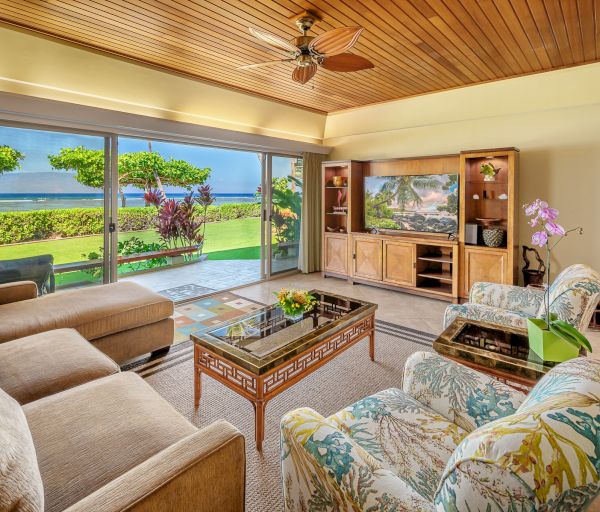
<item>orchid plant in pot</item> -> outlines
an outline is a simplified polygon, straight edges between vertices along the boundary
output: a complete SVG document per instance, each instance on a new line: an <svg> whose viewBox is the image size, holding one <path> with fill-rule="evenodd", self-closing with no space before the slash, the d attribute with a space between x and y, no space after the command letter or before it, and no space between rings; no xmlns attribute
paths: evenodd
<svg viewBox="0 0 600 512"><path fill-rule="evenodd" d="M543 318L527 318L530 348L545 361L561 362L578 356L581 348L584 348L591 352L592 348L586 337L570 324L557 318L556 314L551 313L550 292L550 276L552 252L561 241L570 233L576 232L582 235L583 231L581 227L566 230L557 222L559 211L553 208L549 207L548 203L537 198L533 203L524 205L526 217L531 217L529 225L535 228L539 228L532 236L532 244L546 249L546 282L544 298Z"/></svg>

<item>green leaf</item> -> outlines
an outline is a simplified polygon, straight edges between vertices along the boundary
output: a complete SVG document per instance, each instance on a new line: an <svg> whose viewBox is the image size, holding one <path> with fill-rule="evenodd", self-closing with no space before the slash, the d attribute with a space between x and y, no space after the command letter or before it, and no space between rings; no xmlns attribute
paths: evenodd
<svg viewBox="0 0 600 512"><path fill-rule="evenodd" d="M590 352L592 352L592 348L590 342L586 337L570 324L564 321L560 320L556 320L550 325L555 325L562 331L573 338L577 340L578 344L586 348Z"/></svg>

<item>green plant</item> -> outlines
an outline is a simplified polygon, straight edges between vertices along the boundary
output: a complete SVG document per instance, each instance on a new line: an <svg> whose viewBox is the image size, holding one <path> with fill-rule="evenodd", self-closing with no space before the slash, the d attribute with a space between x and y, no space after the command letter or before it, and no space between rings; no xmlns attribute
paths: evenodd
<svg viewBox="0 0 600 512"><path fill-rule="evenodd" d="M293 289L289 290L284 288L279 292L274 292L274 295L277 297L279 305L286 315L293 315L311 311L318 303L317 298L307 291Z"/></svg>
<svg viewBox="0 0 600 512"><path fill-rule="evenodd" d="M19 151L9 146L5 145L0 145L0 176L4 173L14 171L20 167L20 161L24 159L25 155Z"/></svg>
<svg viewBox="0 0 600 512"><path fill-rule="evenodd" d="M167 249L165 243L153 242L146 242L136 237L132 237L126 240L118 242L117 249L117 255L122 256L135 255L150 252L155 252ZM163 266L167 264L167 257L157 257L146 260L124 263L118 265L118 273L135 272ZM94 251L81 255L88 260L99 260L103 258L104 250L101 246L98 251ZM102 266L97 268L87 269L83 271L96 278L102 276L103 272Z"/></svg>
<svg viewBox="0 0 600 512"><path fill-rule="evenodd" d="M18 243L37 240L42 240L101 234L104 228L104 213L103 208L71 208L67 209L34 210L14 212L0 212L0 245ZM156 216L156 209L151 207L128 207L119 209L118 214L119 230L123 232L138 231L153 229ZM250 203L232 203L218 206L210 205L206 210L206 216L207 222L216 222L243 218L260 217L261 211L260 204Z"/></svg>
<svg viewBox="0 0 600 512"><path fill-rule="evenodd" d="M491 177L495 177L498 173L500 170L499 168L495 168L491 162L485 162L481 164L480 169L480 173L484 176Z"/></svg>
<svg viewBox="0 0 600 512"><path fill-rule="evenodd" d="M281 243L299 240L300 234L300 219L302 204L302 197L301 193L289 187L292 185L296 188L301 188L302 184L301 180L295 177L289 176L288 177L274 178L273 183L272 195L273 209L271 217L275 232L276 242Z"/></svg>

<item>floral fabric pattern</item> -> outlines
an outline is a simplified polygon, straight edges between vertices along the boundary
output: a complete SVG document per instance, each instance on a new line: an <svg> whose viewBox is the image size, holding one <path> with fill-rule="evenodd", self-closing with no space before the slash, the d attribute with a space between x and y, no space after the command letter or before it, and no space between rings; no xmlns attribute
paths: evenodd
<svg viewBox="0 0 600 512"><path fill-rule="evenodd" d="M537 385L515 414L492 422L470 433L459 446L450 459L435 499L437 510L463 510L468 506L475 510L527 510L562 510L572 512L581 509L581 504L593 498L600 476L600 361L584 358L578 358L559 365L545 376ZM488 494L476 491L476 480L487 484L494 482ZM471 469L476 462L486 478L474 477ZM502 498L510 497L510 503Z"/></svg>
<svg viewBox="0 0 600 512"><path fill-rule="evenodd" d="M468 432L495 420L515 413L523 401L526 395L490 377L434 353L417 352L406 361L403 382L403 390L410 395Z"/></svg>
<svg viewBox="0 0 600 512"><path fill-rule="evenodd" d="M543 317L545 312L544 292L536 289L482 282L472 285L469 302L461 305L451 305L445 310L444 327L448 326L453 320L459 316L469 319L500 324L508 326L527 328L527 317ZM557 315L558 319L568 322L580 331L586 330L594 310L600 299L600 274L588 266L579 264L570 266L560 273L550 287L549 299L550 303L550 312Z"/></svg>
<svg viewBox="0 0 600 512"><path fill-rule="evenodd" d="M600 361L581 357L559 364L545 376L527 396L461 365L431 353L416 353L406 363L403 390L390 389L365 398L326 419L311 409L300 409L283 416L281 427L281 450L285 505L287 512L364 510L370 512L399 511L572 512L583 510L600 495Z"/></svg>

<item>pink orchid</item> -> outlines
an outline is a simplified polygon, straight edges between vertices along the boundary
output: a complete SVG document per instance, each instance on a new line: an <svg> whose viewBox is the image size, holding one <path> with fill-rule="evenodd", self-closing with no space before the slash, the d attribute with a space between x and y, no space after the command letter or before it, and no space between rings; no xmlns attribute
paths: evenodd
<svg viewBox="0 0 600 512"><path fill-rule="evenodd" d="M537 231L539 232L535 232L532 236L532 244L537 246L542 247L546 245L548 241L548 234L544 231Z"/></svg>
<svg viewBox="0 0 600 512"><path fill-rule="evenodd" d="M546 229L550 235L563 236L567 233L566 232L564 228L560 225L554 222L548 222L544 225Z"/></svg>
<svg viewBox="0 0 600 512"><path fill-rule="evenodd" d="M558 217L559 211L553 208L547 207L543 207L545 208L540 208L539 213L539 217L546 221L550 221L554 220Z"/></svg>

